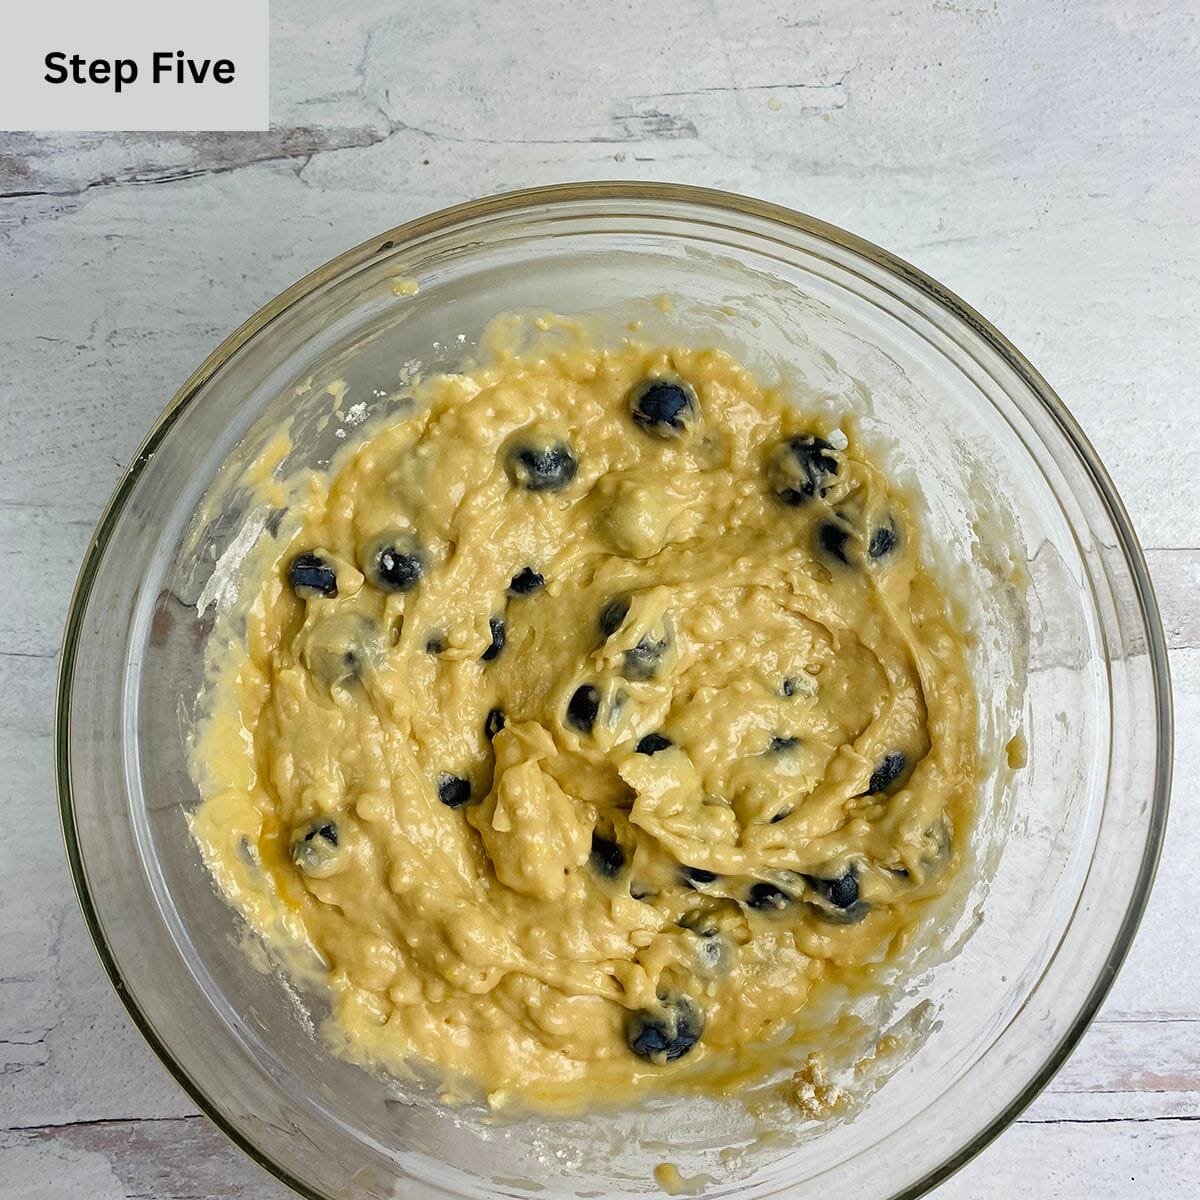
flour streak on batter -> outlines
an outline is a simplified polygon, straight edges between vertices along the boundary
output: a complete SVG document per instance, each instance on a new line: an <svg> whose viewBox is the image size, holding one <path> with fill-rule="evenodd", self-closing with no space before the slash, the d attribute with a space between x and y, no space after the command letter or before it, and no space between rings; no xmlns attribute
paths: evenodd
<svg viewBox="0 0 1200 1200"><path fill-rule="evenodd" d="M376 433L311 484L251 610L247 638L221 658L197 755L205 797L191 824L217 882L260 933L320 954L345 1052L380 1065L427 1064L501 1102L574 1105L735 1074L765 1042L786 1035L825 982L853 988L901 947L960 862L975 791L976 715L960 642L919 556L919 532L903 499L852 437L817 427L723 352L636 345L601 349L577 333L555 349L498 351L480 368L423 384L416 413Z"/></svg>

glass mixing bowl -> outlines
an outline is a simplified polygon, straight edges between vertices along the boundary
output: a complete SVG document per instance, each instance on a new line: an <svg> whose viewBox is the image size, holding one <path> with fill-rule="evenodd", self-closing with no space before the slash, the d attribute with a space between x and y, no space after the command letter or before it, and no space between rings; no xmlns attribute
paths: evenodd
<svg viewBox="0 0 1200 1200"><path fill-rule="evenodd" d="M910 265L843 231L778 207L727 194L660 185L583 184L503 195L416 220L339 256L262 309L200 365L155 424L108 506L84 561L66 629L58 701L56 762L66 842L81 902L104 965L136 1024L191 1098L241 1147L295 1190L312 1197L625 1196L656 1191L652 1167L669 1160L685 1175L707 1174L709 1195L774 1195L915 1196L944 1178L1012 1120L1065 1059L1112 982L1147 900L1166 818L1171 752L1170 696L1163 636L1145 564L1126 514L1093 450L1058 398L1019 352L968 306ZM241 951L241 918L218 897L188 834L184 814L198 797L185 758L216 601L237 590L228 569L273 516L238 479L280 425L290 420L294 447L277 473L328 462L355 422L395 410L401 364L427 372L457 366L495 314L525 308L565 312L639 312L649 334L728 347L768 378L787 373L808 406L856 417L864 438L922 492L928 554L961 607L980 695L986 771L973 855L942 936L957 953L925 955L909 982L877 997L904 1050L872 1075L860 1105L843 1119L765 1130L733 1104L692 1098L576 1118L489 1121L483 1110L445 1108L434 1095L332 1058L315 1031L322 1004ZM339 378L349 387L337 420L326 384Z"/></svg>

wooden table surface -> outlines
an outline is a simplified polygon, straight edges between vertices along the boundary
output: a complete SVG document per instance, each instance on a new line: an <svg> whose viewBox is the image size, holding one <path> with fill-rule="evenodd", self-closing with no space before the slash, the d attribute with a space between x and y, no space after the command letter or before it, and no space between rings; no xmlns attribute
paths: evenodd
<svg viewBox="0 0 1200 1200"><path fill-rule="evenodd" d="M793 206L862 234L922 266L992 318L1035 361L1075 413L1113 474L1144 543L1163 607L1174 677L1178 738L1174 807L1157 889L1134 950L1099 1018L1049 1088L985 1153L936 1193L940 1198L1200 1196L1200 965L1195 896L1200 893L1200 483L1200 11L1195 0L973 0L813 2L445 0L435 4L285 0L272 13L272 131L258 134L0 135L0 815L0 1196L87 1200L234 1196L276 1200L290 1193L244 1159L191 1105L140 1041L103 976L74 899L61 846L52 773L52 700L58 643L75 572L101 508L144 432L182 379L233 326L283 287L344 247L417 214L478 195L544 182L601 178L663 179L729 188Z"/></svg>

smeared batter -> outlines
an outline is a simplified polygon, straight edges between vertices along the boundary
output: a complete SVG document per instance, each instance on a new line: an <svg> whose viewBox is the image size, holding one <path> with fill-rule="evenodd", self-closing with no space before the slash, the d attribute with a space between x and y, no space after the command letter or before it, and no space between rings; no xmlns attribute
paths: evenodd
<svg viewBox="0 0 1200 1200"><path fill-rule="evenodd" d="M626 1097L647 1086L733 1079L771 1056L752 1052L791 1030L823 982L853 987L899 948L959 863L975 787L975 707L959 641L919 554L919 533L906 502L848 432L818 427L723 352L634 345L601 349L578 337L555 350L498 352L480 368L423 384L416 413L373 435L312 482L251 611L247 639L223 660L198 758L206 791L192 828L222 889L268 938L312 946L322 958L346 1052L383 1065L427 1064L501 1102L579 1104Z"/></svg>

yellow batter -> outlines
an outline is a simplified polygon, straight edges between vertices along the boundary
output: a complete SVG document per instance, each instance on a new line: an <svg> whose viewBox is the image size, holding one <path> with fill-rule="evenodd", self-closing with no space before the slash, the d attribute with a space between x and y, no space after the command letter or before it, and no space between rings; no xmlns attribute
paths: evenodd
<svg viewBox="0 0 1200 1200"><path fill-rule="evenodd" d="M976 733L972 687L940 593L920 564L919 533L904 499L851 436L817 426L723 352L626 344L603 350L578 337L558 350L498 352L480 368L423 384L417 411L347 452L332 475L314 478L250 614L247 638L223 663L198 755L206 793L192 828L221 887L269 939L315 948L325 969L345 1052L372 1063L425 1065L500 1102L573 1105L626 1098L647 1086L729 1082L779 1055L753 1052L792 1030L823 984L854 986L897 950L959 863L975 790Z"/></svg>

